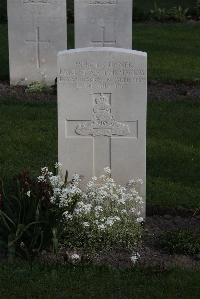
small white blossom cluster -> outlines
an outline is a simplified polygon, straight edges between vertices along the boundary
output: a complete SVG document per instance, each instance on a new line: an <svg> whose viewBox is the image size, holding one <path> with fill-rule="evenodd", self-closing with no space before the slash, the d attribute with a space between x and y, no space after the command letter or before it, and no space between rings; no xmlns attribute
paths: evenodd
<svg viewBox="0 0 200 299"><path fill-rule="evenodd" d="M133 254L130 258L132 263L133 263L134 266L136 263L140 258L140 254L136 252L137 253L133 253Z"/></svg>
<svg viewBox="0 0 200 299"><path fill-rule="evenodd" d="M75 195L81 196L82 192L78 186L80 181L80 179L79 175L75 174L72 179L73 180L69 183L65 183L65 182L61 174L62 165L60 163L56 163L55 166L56 171L57 169L57 175L53 175L53 173L49 171L47 167L42 168L41 170L41 174L38 178L38 182L42 182L51 184L52 189L52 193L53 193L50 200L52 204L56 204L59 208L67 208L72 201Z"/></svg>
<svg viewBox="0 0 200 299"><path fill-rule="evenodd" d="M94 176L88 183L85 190L79 193L80 199L77 204L72 214L65 212L64 215L67 220L71 220L76 219L81 222L84 228L94 228L105 231L113 226L127 221L127 217L128 218L135 221L135 223L139 223L143 222L143 218L141 216L141 211L143 207L143 200L136 188L137 185L143 182L140 180L133 180L128 183L127 187L123 187L117 184L111 177L111 172L109 168L104 168L104 174L98 178Z"/></svg>
<svg viewBox="0 0 200 299"><path fill-rule="evenodd" d="M53 175L53 173L49 171L47 167L41 168L41 176L37 177L39 182L49 182L53 190L53 194L51 198L51 202L58 205L61 208L66 208L64 215L67 220L71 220L75 217L81 219L84 227L90 227L91 218L94 225L96 225L98 229L103 230L114 225L114 224L124 220L125 218L130 217L138 223L144 222L141 216L141 212L144 202L137 189L138 184L143 184L142 180L138 179L129 181L126 187L117 184L111 177L111 171L108 167L104 168L104 174L99 177L92 177L88 183L85 190L83 192L79 187L81 180L78 174L74 175L70 183L66 184L61 174L61 169L62 165L56 162L55 167L57 170L57 175ZM72 199L76 195L78 195L79 199L73 212L70 215L67 208Z"/></svg>
<svg viewBox="0 0 200 299"><path fill-rule="evenodd" d="M39 183L40 181L41 183L43 182L47 182L48 177L52 176L53 174L53 173L49 171L48 167L45 167L41 168L41 175L37 178Z"/></svg>
<svg viewBox="0 0 200 299"><path fill-rule="evenodd" d="M70 239L66 241L75 247L80 245L80 241L83 246L93 246L95 241L104 239L105 245L121 244L126 246L132 248L136 245L141 236L141 225L143 218L141 213L144 204L143 199L139 193L138 188L143 182L139 179L129 181L126 187L120 185L115 182L111 176L111 171L108 167L104 169L104 174L99 177L92 177L83 190L79 188L81 180L79 175L75 174L70 182L66 183L61 174L61 164L56 164L57 175L53 175L46 167L42 169L41 177L38 177L39 182L48 182L52 188L51 203L57 206L57 208L61 209L66 232ZM101 240L102 246L104 245Z"/></svg>
<svg viewBox="0 0 200 299"><path fill-rule="evenodd" d="M79 254L75 253L74 253L70 255L69 256L69 260L70 260L72 264L76 264L80 262L81 260L81 256Z"/></svg>

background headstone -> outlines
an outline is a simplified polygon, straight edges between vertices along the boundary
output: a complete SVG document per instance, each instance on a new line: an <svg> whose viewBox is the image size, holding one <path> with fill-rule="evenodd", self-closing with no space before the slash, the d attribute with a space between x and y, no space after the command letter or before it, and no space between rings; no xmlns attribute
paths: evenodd
<svg viewBox="0 0 200 299"><path fill-rule="evenodd" d="M146 53L129 50L113 48L86 48L66 51L58 53L58 110L59 144L59 160L62 164L64 173L68 169L70 178L75 173L82 175L87 179L94 175L98 176L102 174L103 168L107 166L111 168L113 177L121 184L126 184L130 178L141 178L144 180L143 191L145 197L146 175L146 119L147 97L147 57Z"/></svg>
<svg viewBox="0 0 200 299"><path fill-rule="evenodd" d="M132 49L132 0L75 0L75 48L92 47L115 47Z"/></svg>
<svg viewBox="0 0 200 299"><path fill-rule="evenodd" d="M53 84L57 75L57 52L67 48L67 27L66 4L66 0L8 0L8 21L9 43L10 78L11 84L18 84L25 85L35 81L44 82L47 84Z"/></svg>

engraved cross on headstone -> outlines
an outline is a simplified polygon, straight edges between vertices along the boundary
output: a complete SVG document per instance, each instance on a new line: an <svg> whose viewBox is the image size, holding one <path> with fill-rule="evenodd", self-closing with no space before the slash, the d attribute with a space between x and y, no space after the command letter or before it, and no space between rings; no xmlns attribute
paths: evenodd
<svg viewBox="0 0 200 299"><path fill-rule="evenodd" d="M36 34L35 32L36 38L33 40L26 40L26 43L34 43L36 48L36 60L37 68L40 69L41 65L40 48L42 43L44 46L45 44L49 46L50 45L50 41L42 40L40 38L40 29L38 26L36 29Z"/></svg>
<svg viewBox="0 0 200 299"><path fill-rule="evenodd" d="M106 40L106 30L105 26L102 26L101 29L101 36L102 36L101 40L92 40L93 45L99 46L101 47L116 46L116 42L118 41L114 40Z"/></svg>
<svg viewBox="0 0 200 299"><path fill-rule="evenodd" d="M119 122L116 120L112 113L111 100L111 94L98 93L93 95L93 112L91 120L66 120L66 138L70 137L77 138L85 138L85 137L93 139L93 150L92 148L93 156L93 175L97 176L96 169L100 169L107 166L112 170L112 138L131 138L138 139L138 121L126 121L125 123Z"/></svg>

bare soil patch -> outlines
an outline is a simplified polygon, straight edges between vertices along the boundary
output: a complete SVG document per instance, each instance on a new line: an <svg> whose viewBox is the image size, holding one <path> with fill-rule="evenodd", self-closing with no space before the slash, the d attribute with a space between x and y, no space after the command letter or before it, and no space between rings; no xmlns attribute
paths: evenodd
<svg viewBox="0 0 200 299"><path fill-rule="evenodd" d="M13 99L17 101L37 102L42 101L56 101L57 96L56 95L56 91L54 85L49 91L45 92L37 92L31 93L27 92L27 88L23 86L10 86L8 81L0 81L0 100L4 100Z"/></svg>
<svg viewBox="0 0 200 299"><path fill-rule="evenodd" d="M160 82L156 81L150 81L148 87L148 100L166 100L168 101L187 100L191 99L196 100L200 100L200 84L192 82L184 83L173 82L165 83Z"/></svg>
<svg viewBox="0 0 200 299"><path fill-rule="evenodd" d="M179 229L188 230L195 232L200 234L200 215L192 217L186 217L166 215L162 216L155 215L151 217L147 217L146 221L144 225L144 237L139 250L140 258L137 263L139 267L146 268L151 268L159 272L165 271L169 270L174 267L178 267L192 269L200 269L200 254L191 256L187 255L183 255L175 254L171 255L163 251L158 249L156 245L157 240L162 233L168 231L175 231ZM110 265L117 268L129 268L134 267L130 259L131 252L124 250L114 250L109 253L102 253L95 259L95 263L99 264Z"/></svg>
<svg viewBox="0 0 200 299"><path fill-rule="evenodd" d="M74 252L64 247L61 250L59 254L55 256L50 253L44 253L39 257L39 261L45 264L54 264L58 263L65 264L70 262L70 254L79 254L81 262L88 264L89 263L99 265L110 266L119 269L128 269L137 266L143 269L150 269L154 272L161 272L168 271L175 267L178 267L188 269L200 269L200 254L192 255L170 254L162 250L157 247L157 241L162 233L168 231L177 231L178 229L187 230L200 234L200 214L192 217L186 217L167 215L161 216L155 215L151 217L147 217L144 226L144 235L140 246L138 250L140 257L135 265L131 260L131 256L134 254L129 250L116 248L110 251L103 251L92 256L75 251Z"/></svg>

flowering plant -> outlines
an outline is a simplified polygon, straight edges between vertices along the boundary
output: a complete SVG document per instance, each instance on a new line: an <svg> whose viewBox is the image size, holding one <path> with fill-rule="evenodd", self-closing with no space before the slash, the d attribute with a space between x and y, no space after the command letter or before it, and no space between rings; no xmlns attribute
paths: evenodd
<svg viewBox="0 0 200 299"><path fill-rule="evenodd" d="M32 179L27 172L23 172L15 178L13 186L9 191L5 190L2 183L0 187L0 255L3 246L4 255L5 254L11 262L17 255L25 258L31 260L41 251L45 248L49 247L51 243L52 228L54 227L54 223L52 222L53 216L51 212L49 198L52 189L51 186L43 184L43 185Z"/></svg>
<svg viewBox="0 0 200 299"><path fill-rule="evenodd" d="M79 175L74 175L71 182L67 182L61 175L61 164L55 164L59 174L54 175L45 168L42 169L42 175L37 179L41 182L49 182L52 188L52 195L50 199L51 203L61 210L63 217L62 221L64 225L64 243L68 246L75 248L80 248L84 250L91 251L95 250L108 249L115 247L121 247L134 249L140 239L143 219L141 213L143 206L143 200L137 189L138 185L142 184L142 180L138 179L129 181L125 188L115 182L111 177L111 172L109 168L104 168L104 174L99 177L93 177L87 184L83 191L80 187L81 179Z"/></svg>

